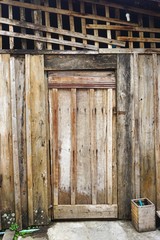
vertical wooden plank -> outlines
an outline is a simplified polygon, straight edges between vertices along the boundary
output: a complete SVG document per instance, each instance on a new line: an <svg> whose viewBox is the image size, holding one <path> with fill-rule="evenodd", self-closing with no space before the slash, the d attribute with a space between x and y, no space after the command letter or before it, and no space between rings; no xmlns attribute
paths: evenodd
<svg viewBox="0 0 160 240"><path fill-rule="evenodd" d="M105 13L106 17L110 18L108 17L110 17L109 7L105 6ZM107 30L107 38L110 39L111 39L111 31L109 30ZM112 45L108 44L108 48L112 48ZM110 25L109 21L108 23L107 21L106 25Z"/></svg>
<svg viewBox="0 0 160 240"><path fill-rule="evenodd" d="M132 114L132 160L133 158L132 165L132 198L140 198L140 167L139 148L139 103L139 96L138 92L139 86L139 73L138 69L139 67L138 58L138 54L134 53L131 57L132 62L131 63L131 93L133 97L132 100L132 110L131 108Z"/></svg>
<svg viewBox="0 0 160 240"><path fill-rule="evenodd" d="M97 169L96 154L96 150L95 127L95 94L94 89L90 89L90 107L89 105L90 111L89 115L90 121L90 149L91 173L92 191L92 203L94 206L97 202Z"/></svg>
<svg viewBox="0 0 160 240"><path fill-rule="evenodd" d="M120 9L117 9L116 7L115 12L115 18L120 19ZM117 37L121 35L121 32L120 31L116 31L115 34L117 40ZM116 48L121 48L118 46L116 46Z"/></svg>
<svg viewBox="0 0 160 240"><path fill-rule="evenodd" d="M53 207L54 203L54 180L55 176L54 172L55 168L54 166L55 162L55 149L54 134L57 132L54 132L54 113L55 115L54 106L54 102L55 104L53 97L54 99L54 90L49 90L49 129L50 147L50 164L51 170L50 168L51 180L51 211L51 219L54 219L54 211ZM57 150L58 148L58 143L57 145Z"/></svg>
<svg viewBox="0 0 160 240"><path fill-rule="evenodd" d="M144 15L140 14L138 16L138 23L142 28L143 26L143 16ZM144 37L144 33L143 32L139 32L139 37L142 38ZM144 48L144 42L140 42L139 45L140 48Z"/></svg>
<svg viewBox="0 0 160 240"><path fill-rule="evenodd" d="M160 208L160 169L160 157L159 159L160 153L160 137L159 139L160 131L160 83L159 85L160 79L160 56L155 54L153 54L153 65L154 83L154 105L155 123L155 127L154 131L155 137L155 153L156 171L156 199L157 209L159 212Z"/></svg>
<svg viewBox="0 0 160 240"><path fill-rule="evenodd" d="M27 177L28 195L28 221L29 225L33 225L34 224L33 215L33 182L32 163L32 151L31 132L31 100L30 96L31 92L31 57L30 55L26 55L25 58L25 78L26 87L25 85L26 91L26 135L27 157Z"/></svg>
<svg viewBox="0 0 160 240"><path fill-rule="evenodd" d="M116 114L116 90L114 89L112 89L112 202L113 204L117 204L117 148L116 150L117 144L117 130L116 119L117 121Z"/></svg>
<svg viewBox="0 0 160 240"><path fill-rule="evenodd" d="M54 127L53 122L53 116L54 112L53 103L53 91L51 90L49 90L49 136L50 148L49 146L50 153L49 151L50 157L50 167L51 167L50 171L51 177L50 175L51 181L50 179L51 183L51 205L50 205L52 210L51 214L51 218L54 219L54 213L53 209L54 201L54 166L53 168L54 164L54 152L55 154L54 148L55 144L54 146L54 139L53 135L54 137L53 125Z"/></svg>
<svg viewBox="0 0 160 240"><path fill-rule="evenodd" d="M62 205L71 204L71 192L70 194L71 188L71 171L70 173L71 165L71 155L72 157L71 150L72 150L71 143L72 143L71 136L71 91L66 89L67 90L63 89L64 90L59 90L58 99L58 159L59 173L59 177L58 181L59 181L58 187L59 189L58 204Z"/></svg>
<svg viewBox="0 0 160 240"><path fill-rule="evenodd" d="M46 27L50 27L50 13L46 11L45 14L45 23ZM52 44L51 43L47 43L47 50L52 50ZM47 0L45 1L44 2L44 6L48 7L49 5L49 1ZM46 33L46 37L49 38L51 38L51 33Z"/></svg>
<svg viewBox="0 0 160 240"><path fill-rule="evenodd" d="M117 156L118 170L117 174L118 178L118 196L119 214L119 218L122 219L130 218L130 201L132 196L131 187L131 174L132 162L131 155L132 157L131 150L131 124L130 126L131 118L130 105L131 101L130 90L131 72L130 65L130 55L121 54L118 55L117 68Z"/></svg>
<svg viewBox="0 0 160 240"><path fill-rule="evenodd" d="M85 36L87 34L86 25L86 19L82 18L81 19L81 24L82 32ZM85 6L83 1L81 1L80 4L80 10L81 14L85 14ZM84 47L86 44L87 46L87 40L83 40Z"/></svg>
<svg viewBox="0 0 160 240"><path fill-rule="evenodd" d="M112 203L112 89L108 89L108 94L107 111L107 195L107 203L111 205Z"/></svg>
<svg viewBox="0 0 160 240"><path fill-rule="evenodd" d="M10 59L10 65L11 83L11 100L12 118L12 138L13 154L13 158L14 184L15 205L16 223L18 224L21 229L22 227L22 220L21 201L20 180L20 170L19 165L18 146L18 134L17 117L17 113L16 90L16 71L19 69L16 69L15 60L14 56L13 58L12 56Z"/></svg>
<svg viewBox="0 0 160 240"><path fill-rule="evenodd" d="M153 89L153 68L147 66L153 66L153 62L152 55L140 55L139 58L139 118L140 122L139 131L140 158L141 166L141 197L148 197L154 204L155 202L155 169L154 142L154 105L153 98L154 100Z"/></svg>
<svg viewBox="0 0 160 240"><path fill-rule="evenodd" d="M42 25L42 12L39 10L34 10L33 13L33 22L36 24ZM35 41L35 49L40 50L44 49L43 48L43 43L41 42ZM33 4L37 5L41 5L41 0L32 0ZM42 32L35 30L35 35L38 36L42 36Z"/></svg>
<svg viewBox="0 0 160 240"><path fill-rule="evenodd" d="M13 37L9 37L9 39L10 49L14 49L14 38ZM13 7L11 6L9 6L9 19L12 20L13 18ZM9 32L13 32L13 26L10 25L9 28Z"/></svg>
<svg viewBox="0 0 160 240"><path fill-rule="evenodd" d="M58 171L58 138L58 93L57 89L53 89L53 103L52 101L53 107L53 134L54 132L53 139L53 173L54 189L53 204L54 206L58 205L58 180L59 176Z"/></svg>
<svg viewBox="0 0 160 240"><path fill-rule="evenodd" d="M149 16L149 28L154 28L154 17L153 16ZM152 48L156 48L156 43L150 43L150 47ZM150 33L150 38L155 38L155 33Z"/></svg>
<svg viewBox="0 0 160 240"><path fill-rule="evenodd" d="M92 6L92 11L93 15L97 15L97 11L96 4L93 3ZM98 37L98 30L94 30L94 36L97 37ZM95 46L98 48L99 47L99 43L97 42L95 42ZM97 24L97 21L95 20L93 20L93 24Z"/></svg>
<svg viewBox="0 0 160 240"><path fill-rule="evenodd" d="M57 14L58 29L62 29L63 27L62 15L61 14ZM59 9L61 9L61 0L56 0L56 7ZM64 45L59 45L59 50L64 50ZM63 36L61 35L59 35L59 40L63 40Z"/></svg>
<svg viewBox="0 0 160 240"><path fill-rule="evenodd" d="M44 75L44 80L45 86L44 86L46 94L45 95L45 103L46 113L45 117L46 127L46 136L47 142L46 140L47 156L47 182L48 200L48 222L51 222L52 214L52 207L53 209L52 202L52 183L51 174L52 166L52 162L50 154L50 117L49 101L49 97L48 80L48 74L45 70Z"/></svg>
<svg viewBox="0 0 160 240"><path fill-rule="evenodd" d="M12 126L11 97L11 93L10 70L10 55L6 54L2 55L1 53L0 58L0 80L1 78L0 85L0 104L1 108L0 115L0 127L1 143L0 150L1 148L0 165L0 179L1 197L1 201L2 227L4 228L8 228L12 222L15 222L15 217L14 194L14 187L13 168L12 135Z"/></svg>
<svg viewBox="0 0 160 240"><path fill-rule="evenodd" d="M31 195L32 199L28 200L33 208L31 214L34 219L29 218L29 220L33 222L33 224L38 224L42 225L48 223L48 170L48 152L47 145L48 147L46 115L47 114L46 103L46 94L47 92L45 87L44 68L44 60L42 55L36 56L29 56L29 62L26 66L26 68L29 68L26 81L30 82L26 84L28 92L26 88L27 95L27 99L26 104L28 105L29 100L29 106L26 106L28 119L27 120L27 127L29 140L27 139L29 147L28 158L29 156L28 173L28 179L29 179L32 174L32 182L28 180L29 186L29 192L32 191L29 195ZM31 208L29 211L31 212Z"/></svg>
<svg viewBox="0 0 160 240"><path fill-rule="evenodd" d="M46 104L46 96L47 92L45 80L44 75L44 55L35 56L31 56L31 91L30 95L31 105L31 122L32 134L31 138L32 144L32 165L33 183L34 181L33 188L33 196L34 224L38 224L43 225L48 223L48 171L47 173L48 167L48 152L47 145L48 147L47 130L47 126L46 117L47 113Z"/></svg>
<svg viewBox="0 0 160 240"><path fill-rule="evenodd" d="M18 129L17 127L18 147L18 152L20 176L20 184L22 208L22 217L23 227L27 227L28 225L28 206L27 185L27 168L26 147L26 110L25 93L26 95L25 88L25 60L24 56L17 56L19 57L15 57L15 69L16 89L16 94L17 114L17 123Z"/></svg>
<svg viewBox="0 0 160 240"><path fill-rule="evenodd" d="M74 17L72 16L69 17L70 25L70 31L75 32L74 19ZM72 0L69 0L68 2L70 12L71 11L73 11L73 4ZM71 36L71 41L74 42L76 41L76 39L72 37ZM72 47L72 50L76 50L76 48L74 47Z"/></svg>
<svg viewBox="0 0 160 240"><path fill-rule="evenodd" d="M76 203L79 204L91 204L91 176L90 155L90 138L89 107L89 90L83 90L77 90L77 188Z"/></svg>
<svg viewBox="0 0 160 240"><path fill-rule="evenodd" d="M77 150L76 137L76 105L77 105L76 100L76 89L71 89L71 129L72 135L71 133L72 138L71 141L72 141L71 145L72 149L71 168L71 205L75 205L76 201L76 189L77 167L77 163L76 154Z"/></svg>
<svg viewBox="0 0 160 240"><path fill-rule="evenodd" d="M95 107L96 123L96 127L95 125L96 131L96 151L97 171L97 204L106 204L107 202L106 198L107 196L107 191L106 168L107 170L106 163L106 159L107 153L106 155L107 145L106 141L107 137L106 138L107 130L107 90L102 90L96 89L95 94Z"/></svg>
<svg viewBox="0 0 160 240"><path fill-rule="evenodd" d="M20 21L23 21L21 22L25 21L26 17L25 16L25 8L20 8ZM21 39L22 45L22 49L27 49L27 43L26 39ZM21 31L24 35L26 32L27 31L23 28L21 28ZM24 2L24 0L20 0L20 2Z"/></svg>

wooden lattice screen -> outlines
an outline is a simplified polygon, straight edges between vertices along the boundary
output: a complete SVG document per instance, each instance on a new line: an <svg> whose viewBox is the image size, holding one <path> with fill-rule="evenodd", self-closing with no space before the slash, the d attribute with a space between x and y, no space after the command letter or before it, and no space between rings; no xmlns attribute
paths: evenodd
<svg viewBox="0 0 160 240"><path fill-rule="evenodd" d="M100 48L114 48L118 47L133 48L160 48L160 12L158 10L151 10L115 3L102 0L96 1L87 0L83 1L73 0L21 0L17 1L3 0L0 3L0 49L31 49L64 50L78 50L82 49L97 50Z"/></svg>

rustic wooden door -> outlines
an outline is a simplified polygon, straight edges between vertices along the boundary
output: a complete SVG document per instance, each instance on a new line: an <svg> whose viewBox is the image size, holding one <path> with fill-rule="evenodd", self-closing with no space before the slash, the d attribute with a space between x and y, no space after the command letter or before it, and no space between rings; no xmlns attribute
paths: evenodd
<svg viewBox="0 0 160 240"><path fill-rule="evenodd" d="M114 72L107 71L105 72L101 71L97 72L91 71L71 71L59 72L56 71L48 73L49 91L50 125L50 146L52 186L53 208L53 219L94 218L117 218L117 180L116 157L116 141L115 88L115 77Z"/></svg>

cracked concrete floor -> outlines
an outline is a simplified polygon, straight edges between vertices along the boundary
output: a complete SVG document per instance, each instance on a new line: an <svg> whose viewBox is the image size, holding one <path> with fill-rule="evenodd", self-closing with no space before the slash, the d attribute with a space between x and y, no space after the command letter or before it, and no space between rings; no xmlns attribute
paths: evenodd
<svg viewBox="0 0 160 240"><path fill-rule="evenodd" d="M157 229L156 231L142 233L138 233L133 227L131 222L129 221L82 221L74 222L76 221L72 222L57 222L50 226L43 233L43 237L39 232L39 235L25 238L27 240L35 239L36 240L40 239L43 240L49 239L50 240L135 240L133 239L140 240L160 240L160 230Z"/></svg>

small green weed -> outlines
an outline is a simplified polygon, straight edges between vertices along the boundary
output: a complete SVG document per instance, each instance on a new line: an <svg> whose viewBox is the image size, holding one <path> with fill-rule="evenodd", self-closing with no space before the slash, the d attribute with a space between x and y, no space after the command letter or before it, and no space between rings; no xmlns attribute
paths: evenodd
<svg viewBox="0 0 160 240"><path fill-rule="evenodd" d="M14 223L13 225L12 223L9 229L12 231L16 231L15 232L13 240L17 240L20 235L22 237L26 235L26 233L24 232L22 232L18 230L19 228L18 224Z"/></svg>

